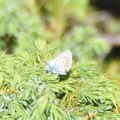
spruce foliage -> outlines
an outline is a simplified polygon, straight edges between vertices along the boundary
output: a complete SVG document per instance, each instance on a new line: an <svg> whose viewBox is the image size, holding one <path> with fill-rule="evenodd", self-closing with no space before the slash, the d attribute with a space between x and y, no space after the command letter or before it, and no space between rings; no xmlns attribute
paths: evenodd
<svg viewBox="0 0 120 120"><path fill-rule="evenodd" d="M117 119L120 117L119 112L119 108L120 92L118 88L111 82L107 80L105 76L98 73L96 64L92 62L88 63L88 62L81 63L80 61L73 62L72 68L70 72L66 75L62 76L55 74L47 73L45 70L45 61L48 61L48 59L53 58L57 52L57 51L52 44L48 45L46 43L44 40L38 40L34 48L34 52L28 53L27 52L21 55L15 56L7 55L1 52L0 59L0 76L1 80L0 93L0 118L4 120L7 119L12 119L10 120L19 119L17 120L23 119L34 120L32 119L49 120L67 120L92 119L92 118L99 119L105 119L103 118L109 119L113 118Z"/></svg>

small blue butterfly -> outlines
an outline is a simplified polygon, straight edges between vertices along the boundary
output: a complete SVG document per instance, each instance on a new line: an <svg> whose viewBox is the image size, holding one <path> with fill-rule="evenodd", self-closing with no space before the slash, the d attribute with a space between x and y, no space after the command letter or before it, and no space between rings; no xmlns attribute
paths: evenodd
<svg viewBox="0 0 120 120"><path fill-rule="evenodd" d="M46 70L49 72L58 74L62 75L66 75L67 71L68 73L71 68L72 64L72 54L70 50L68 50L62 53L52 60L50 62L46 63Z"/></svg>

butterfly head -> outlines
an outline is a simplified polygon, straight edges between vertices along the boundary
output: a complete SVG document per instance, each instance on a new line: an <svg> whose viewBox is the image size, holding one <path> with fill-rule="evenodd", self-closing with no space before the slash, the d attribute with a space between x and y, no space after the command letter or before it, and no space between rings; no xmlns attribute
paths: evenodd
<svg viewBox="0 0 120 120"><path fill-rule="evenodd" d="M51 68L48 62L46 62L45 65L46 66L45 70L48 72L52 71L51 70Z"/></svg>

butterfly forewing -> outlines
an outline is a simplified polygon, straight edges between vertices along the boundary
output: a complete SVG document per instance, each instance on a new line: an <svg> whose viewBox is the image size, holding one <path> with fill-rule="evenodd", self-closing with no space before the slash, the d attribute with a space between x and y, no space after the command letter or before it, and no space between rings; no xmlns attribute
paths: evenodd
<svg viewBox="0 0 120 120"><path fill-rule="evenodd" d="M64 52L59 55L47 64L49 64L49 66L48 70L53 73L64 74L66 74L70 69L72 65L72 53L68 50Z"/></svg>

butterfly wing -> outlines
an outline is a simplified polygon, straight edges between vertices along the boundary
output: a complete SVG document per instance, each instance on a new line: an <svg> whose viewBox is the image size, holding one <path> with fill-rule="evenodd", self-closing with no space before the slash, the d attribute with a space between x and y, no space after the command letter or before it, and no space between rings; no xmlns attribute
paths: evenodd
<svg viewBox="0 0 120 120"><path fill-rule="evenodd" d="M47 70L50 72L59 74L64 75L69 71L72 65L72 53L68 50L62 53L54 59L47 64Z"/></svg>

